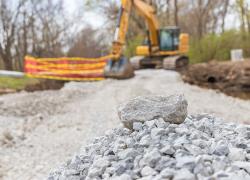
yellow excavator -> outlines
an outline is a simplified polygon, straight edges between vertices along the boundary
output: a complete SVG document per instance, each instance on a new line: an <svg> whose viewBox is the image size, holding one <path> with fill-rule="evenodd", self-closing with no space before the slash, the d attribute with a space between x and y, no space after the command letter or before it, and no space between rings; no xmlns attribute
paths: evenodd
<svg viewBox="0 0 250 180"><path fill-rule="evenodd" d="M134 70L151 67L158 68L163 68L169 70L176 70L184 68L188 66L189 60L186 54L189 48L189 38L188 34L181 34L179 27L174 27L160 28L155 9L150 5L142 0L121 0L122 4L119 13L117 26L114 39L112 47L111 58L108 62L106 66L104 71L105 77L109 78L124 79L129 78L134 76ZM148 33L147 42L143 45L136 47L136 56L128 60L123 54L123 49L125 45L126 38L126 34L127 34L130 16L132 9L134 9L145 21L147 25L148 29Z"/></svg>

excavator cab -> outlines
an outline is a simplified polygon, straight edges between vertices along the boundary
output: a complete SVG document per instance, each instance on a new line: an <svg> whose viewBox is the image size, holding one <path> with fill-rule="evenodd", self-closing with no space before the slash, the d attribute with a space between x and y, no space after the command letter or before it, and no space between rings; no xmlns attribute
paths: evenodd
<svg viewBox="0 0 250 180"><path fill-rule="evenodd" d="M180 33L180 29L177 27L167 27L169 28L160 29L159 32L160 51L175 51L179 49L179 43L180 43L179 39Z"/></svg>
<svg viewBox="0 0 250 180"><path fill-rule="evenodd" d="M188 51L189 47L189 38L188 34L181 33L180 28L173 26L168 27L157 30L158 46L154 47L150 41L150 37L148 34L147 40L148 38L146 45L145 43L140 46L136 47L136 56L130 59L132 64L135 69L148 68L163 68L167 70L181 70L186 68L189 64L189 60L186 55Z"/></svg>
<svg viewBox="0 0 250 180"><path fill-rule="evenodd" d="M180 38L181 34L180 32L180 28L176 27L168 27L158 30L158 36L159 46L158 51L164 52L177 51L178 51L181 43L182 43ZM150 51L151 42L150 41L149 35L148 36L144 41L141 46L138 46L136 50L137 55L149 55ZM149 34L149 32L147 33Z"/></svg>

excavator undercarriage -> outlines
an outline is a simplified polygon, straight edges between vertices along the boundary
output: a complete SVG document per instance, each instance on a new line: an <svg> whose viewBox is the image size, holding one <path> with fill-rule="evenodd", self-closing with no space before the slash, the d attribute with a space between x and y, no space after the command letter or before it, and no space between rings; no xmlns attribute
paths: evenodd
<svg viewBox="0 0 250 180"><path fill-rule="evenodd" d="M135 70L151 68L156 69L174 70L179 71L186 69L189 64L189 60L187 56L174 56L164 57L166 56L160 57L151 57L135 56L130 59L130 61L134 69Z"/></svg>

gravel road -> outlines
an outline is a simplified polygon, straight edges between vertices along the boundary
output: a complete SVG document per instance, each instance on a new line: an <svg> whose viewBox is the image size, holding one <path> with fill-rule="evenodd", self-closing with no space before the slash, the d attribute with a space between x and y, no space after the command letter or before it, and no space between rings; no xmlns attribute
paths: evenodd
<svg viewBox="0 0 250 180"><path fill-rule="evenodd" d="M180 77L177 73L163 70L144 70L137 72L134 79L122 81L113 80L91 83L75 83L73 82L66 84L64 88L58 91L47 91L31 93L22 92L22 93L0 96L0 179L22 179L26 180L33 179L44 179L49 173L52 170L64 162L78 152L81 146L86 144L95 137L103 134L107 130L121 125L118 119L116 106L121 103L135 97L142 95L169 95L179 93L183 93L186 97L189 103L189 114L209 113L228 121L250 124L250 101L244 101L230 97L212 90L203 89L183 83Z"/></svg>

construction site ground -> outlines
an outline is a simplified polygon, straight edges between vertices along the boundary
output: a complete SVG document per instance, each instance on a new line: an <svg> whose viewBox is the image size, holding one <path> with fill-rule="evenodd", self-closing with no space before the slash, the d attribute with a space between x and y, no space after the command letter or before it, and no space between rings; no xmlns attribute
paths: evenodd
<svg viewBox="0 0 250 180"><path fill-rule="evenodd" d="M238 97L244 99L250 99L250 60L244 60L246 61L232 62L228 61L224 62L220 62L214 61L207 63L197 64L189 66L188 70L182 72L182 77L185 82L203 87L207 88L216 89L227 94L231 96Z"/></svg>
<svg viewBox="0 0 250 180"><path fill-rule="evenodd" d="M68 83L60 90L41 91L30 93L24 92L0 96L0 179L22 179L26 180L35 179L44 179L54 169L71 157L84 145L95 137L102 135L105 131L121 125L118 118L116 109L118 105L134 97L142 95L150 95L154 94L167 95L180 93L184 93L189 103L189 114L206 113L213 114L228 121L250 124L250 102L227 96L213 90L204 89L184 83L178 73L170 71L158 70L142 70L136 72L136 77L132 79L123 81L113 80L107 80L99 82L88 83L72 82Z"/></svg>

